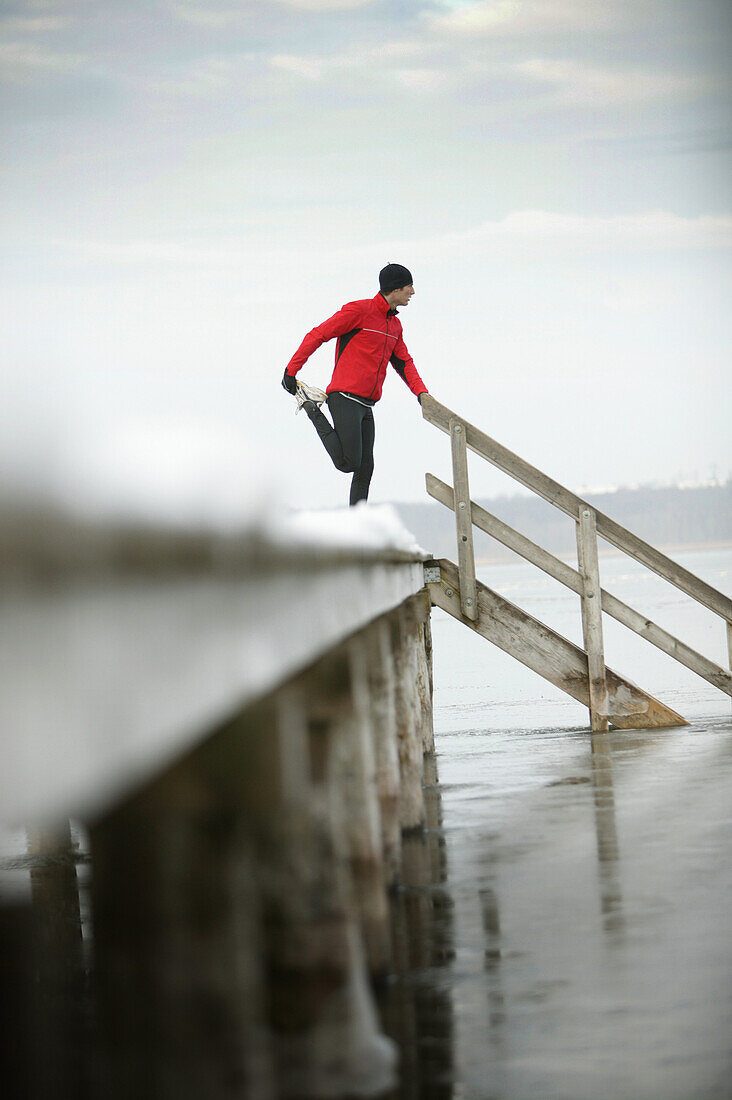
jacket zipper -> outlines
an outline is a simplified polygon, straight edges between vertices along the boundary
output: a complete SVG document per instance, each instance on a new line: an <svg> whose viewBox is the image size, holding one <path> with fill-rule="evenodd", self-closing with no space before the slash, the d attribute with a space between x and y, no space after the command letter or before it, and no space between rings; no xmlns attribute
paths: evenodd
<svg viewBox="0 0 732 1100"><path fill-rule="evenodd" d="M388 327L389 317L387 312L386 319L386 330L384 346L384 351L382 354L382 359L376 374L376 378L369 398L372 397L378 384L379 374L382 366L384 365L385 357L384 353L387 348L389 333Z"/></svg>

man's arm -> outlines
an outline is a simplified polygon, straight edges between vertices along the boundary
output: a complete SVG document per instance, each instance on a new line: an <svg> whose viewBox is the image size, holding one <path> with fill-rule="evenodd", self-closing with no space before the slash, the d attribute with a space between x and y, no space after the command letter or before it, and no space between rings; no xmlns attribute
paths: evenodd
<svg viewBox="0 0 732 1100"><path fill-rule="evenodd" d="M324 322L314 328L306 335L298 349L286 367L285 374L294 377L313 353L325 342L350 331L358 326L360 311L356 303L347 303L336 313Z"/></svg>
<svg viewBox="0 0 732 1100"><path fill-rule="evenodd" d="M412 358L401 335L396 342L395 347L390 359L392 365L418 399L421 399L421 395L429 391L417 372Z"/></svg>

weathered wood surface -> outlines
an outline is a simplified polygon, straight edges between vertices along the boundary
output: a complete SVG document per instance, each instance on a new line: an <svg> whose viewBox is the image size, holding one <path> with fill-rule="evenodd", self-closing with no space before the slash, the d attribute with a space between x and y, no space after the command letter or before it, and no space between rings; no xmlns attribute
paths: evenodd
<svg viewBox="0 0 732 1100"><path fill-rule="evenodd" d="M604 732L608 729L607 706L607 692L601 610L601 594L595 516L593 511L588 508L581 510L577 526L578 565L582 581L581 603L584 644L588 662L591 727L594 732Z"/></svg>
<svg viewBox="0 0 732 1100"><path fill-rule="evenodd" d="M641 539L601 512L596 512L597 530L601 537L628 554L727 620L732 622L732 600ZM465 427L468 448L479 454L500 469L576 520L582 508L590 507L587 502L509 450L467 421L461 420ZM449 436L451 421L456 420L456 414L426 394L421 403L423 417Z"/></svg>
<svg viewBox="0 0 732 1100"><path fill-rule="evenodd" d="M402 830L421 828L425 821L425 809L422 782L424 759L423 737L421 725L422 713L422 702L419 692L419 674L420 658L418 650L423 638L418 612L411 603L406 613L392 619L392 633L396 683L397 742L400 772L400 826Z"/></svg>
<svg viewBox="0 0 732 1100"><path fill-rule="evenodd" d="M0 710L3 816L32 826L31 847L39 847L44 824L69 815L85 824L91 840L91 905L82 906L90 934L93 1005L78 987L64 1000L58 995L81 973L78 907L71 925L57 903L57 890L73 881L56 867L34 873L32 903L23 912L37 932L20 937L12 920L1 922L14 946L28 944L29 964L17 967L2 1007L18 1013L17 1049L46 1051L42 1085L94 1099L187 1100L251 1097L296 1100L383 1095L396 1087L396 1051L378 1016L371 981L393 973L396 955L388 896L409 871L402 836L424 837L426 761L433 746L431 645L422 553L286 548L261 536L248 540L170 532L101 531L62 521L45 542L26 525L0 531Z"/></svg>
<svg viewBox="0 0 732 1100"><path fill-rule="evenodd" d="M420 706L419 720L424 754L435 753L433 699L433 670L431 624L431 605L426 588L424 592L412 600L416 622L417 690Z"/></svg>
<svg viewBox="0 0 732 1100"><path fill-rule="evenodd" d="M588 664L584 651L478 581L479 620L476 624L461 615L458 569L452 562L441 558L440 563L441 583L430 583L431 601L589 708ZM608 697L607 718L617 728L647 728L683 726L688 724L681 716L609 668L606 672Z"/></svg>
<svg viewBox="0 0 732 1100"><path fill-rule="evenodd" d="M343 817L341 827L347 847L363 942L369 968L372 973L387 974L390 962L389 912L386 888L387 877L384 861L384 850L376 759L376 731L373 721L368 670L370 653L367 637L357 636L348 645L352 700L352 715L334 732L341 749L341 769L335 792L340 794Z"/></svg>
<svg viewBox="0 0 732 1100"><path fill-rule="evenodd" d="M369 683L370 716L373 729L376 783L379 804L384 871L387 884L392 886L399 878L401 863L400 784L399 757L397 742L396 679L391 644L392 631L387 618L381 618L365 633L364 640L368 649L367 672Z"/></svg>
<svg viewBox="0 0 732 1100"><path fill-rule="evenodd" d="M34 987L37 993L35 1008L36 1050L42 1049L43 1057L32 1059L30 1071L35 1083L31 1094L41 1097L74 1096L82 1100L89 1095L90 1069L83 1056L87 1023L84 1008L86 978L83 954L82 926L77 875L78 850L72 836L70 824L67 820L52 829L30 827L27 832L32 908L30 962L35 974Z"/></svg>
<svg viewBox="0 0 732 1100"><path fill-rule="evenodd" d="M163 775L92 823L94 937L102 1038L99 1072L101 1095L167 1098L250 1096L292 1098L381 1095L393 1086L397 1052L382 1031L370 990L369 975L382 977L397 964L387 890L410 872L401 834L400 814L411 836L421 836L425 817L425 740L419 660L426 661L426 683L431 675L425 641L426 594L421 592L326 654L308 668L219 727Z"/></svg>
<svg viewBox="0 0 732 1100"><path fill-rule="evenodd" d="M147 562L144 535L67 526L35 547L0 532L0 754L0 800L5 821L23 822L92 813L147 779L194 745L200 733L267 692L343 640L424 588L420 555L329 550L292 552L263 542L167 533L150 533Z"/></svg>
<svg viewBox="0 0 732 1100"><path fill-rule="evenodd" d="M110 1100L215 1097L261 1096L266 1100L274 1095L273 1058L264 1005L260 907L250 840L244 825L243 807L234 805L215 778L216 766L210 760L208 769L193 767L189 761L99 822L91 829L92 891L94 922L94 972L100 1035L95 1095Z"/></svg>
<svg viewBox="0 0 732 1100"><path fill-rule="evenodd" d="M317 663L291 685L300 700L310 766L299 791L295 817L275 798L260 810L254 836L263 894L269 1012L278 1097L310 1097L359 1091L359 1082L370 1079L388 1085L396 1057L390 1043L381 1035L369 994L367 968L382 974L390 959L389 925L374 755L376 732L366 694L364 638L356 638ZM257 722L257 737L267 739L267 722Z"/></svg>
<svg viewBox="0 0 732 1100"><path fill-rule="evenodd" d="M461 604L463 613L469 620L476 620L478 616L472 524L465 427L461 422L452 419L450 428L454 487L455 485L455 512L458 558L461 587Z"/></svg>
<svg viewBox="0 0 732 1100"><path fill-rule="evenodd" d="M602 610L695 673L732 697L732 673L711 661L607 591L601 589ZM530 540L478 505L472 502L473 523L478 527L567 587L581 595L582 591L582 580L579 572ZM454 508L454 495L451 487L429 473L427 479L427 491L433 498L450 507ZM732 639L732 628L727 628ZM729 661L732 666L732 648Z"/></svg>

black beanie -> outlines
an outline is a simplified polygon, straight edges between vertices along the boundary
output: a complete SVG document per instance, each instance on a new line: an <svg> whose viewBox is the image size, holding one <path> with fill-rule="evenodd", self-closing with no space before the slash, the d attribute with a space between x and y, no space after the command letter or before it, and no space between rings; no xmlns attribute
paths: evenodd
<svg viewBox="0 0 732 1100"><path fill-rule="evenodd" d="M379 282L380 290L383 294L387 294L394 290L413 284L413 278L409 270L405 267L399 264L389 263L379 272Z"/></svg>

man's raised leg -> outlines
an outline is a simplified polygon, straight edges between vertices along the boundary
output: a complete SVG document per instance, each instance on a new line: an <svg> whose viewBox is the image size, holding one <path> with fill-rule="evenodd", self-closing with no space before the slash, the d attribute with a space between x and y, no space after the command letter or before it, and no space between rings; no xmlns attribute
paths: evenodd
<svg viewBox="0 0 732 1100"><path fill-rule="evenodd" d="M334 422L334 426L314 403L306 402L303 407L317 432L336 469L342 472L354 472L360 468L362 456L362 439L361 426L362 414L369 410L336 393L329 396L328 403Z"/></svg>

